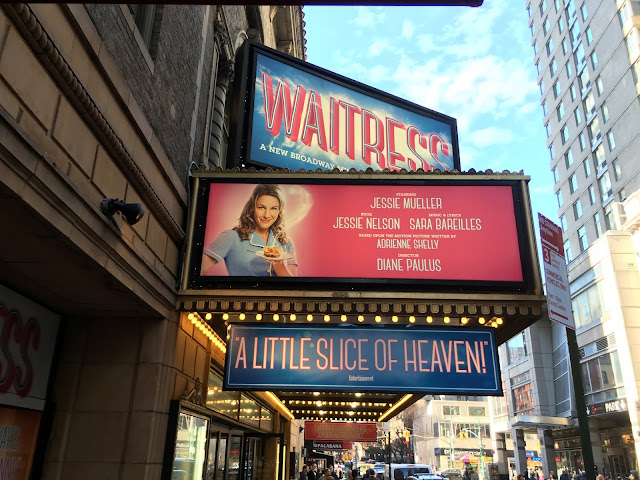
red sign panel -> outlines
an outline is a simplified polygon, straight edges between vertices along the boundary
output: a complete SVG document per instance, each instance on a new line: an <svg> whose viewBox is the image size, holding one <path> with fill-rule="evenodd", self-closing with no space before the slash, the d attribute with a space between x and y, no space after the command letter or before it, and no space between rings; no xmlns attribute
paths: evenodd
<svg viewBox="0 0 640 480"><path fill-rule="evenodd" d="M307 422L305 424L305 440L328 441L370 442L374 442L377 440L376 433L376 423L324 422Z"/></svg>
<svg viewBox="0 0 640 480"><path fill-rule="evenodd" d="M488 282L523 283L524 279L513 187L508 184L457 185L453 184L415 185L255 184L210 182L206 214L202 261L198 269L203 277L269 277L290 276L331 279L367 279L469 282L481 284ZM269 258L264 246L278 246L278 265Z"/></svg>

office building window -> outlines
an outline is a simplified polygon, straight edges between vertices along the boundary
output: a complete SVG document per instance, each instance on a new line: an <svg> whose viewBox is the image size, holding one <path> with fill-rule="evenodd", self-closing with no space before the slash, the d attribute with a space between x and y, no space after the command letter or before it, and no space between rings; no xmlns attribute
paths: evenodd
<svg viewBox="0 0 640 480"><path fill-rule="evenodd" d="M578 188L578 183L577 178L575 174L572 174L569 179L570 191L571 193L575 193Z"/></svg>
<svg viewBox="0 0 640 480"><path fill-rule="evenodd" d="M619 11L619 18L621 26L624 27L627 22L631 19L631 15L628 9L628 4L624 3Z"/></svg>
<svg viewBox="0 0 640 480"><path fill-rule="evenodd" d="M528 6L527 7L528 18L531 18L531 6L530 5Z"/></svg>
<svg viewBox="0 0 640 480"><path fill-rule="evenodd" d="M585 32L587 40L588 45L592 45L591 44L593 41L593 37L592 32L590 27L588 27Z"/></svg>
<svg viewBox="0 0 640 480"><path fill-rule="evenodd" d="M565 256L565 260L567 264L573 261L573 257L571 249L570 241L568 239L563 245Z"/></svg>
<svg viewBox="0 0 640 480"><path fill-rule="evenodd" d="M554 168L552 171L553 176L554 180L554 184L558 184L557 183L559 179L558 172L557 173L557 168Z"/></svg>
<svg viewBox="0 0 640 480"><path fill-rule="evenodd" d="M578 237L580 249L580 252L584 252L588 247L588 243L586 231L586 228L587 227L583 226L578 229Z"/></svg>
<svg viewBox="0 0 640 480"><path fill-rule="evenodd" d="M578 106L574 111L574 117L576 122L576 126L580 125L581 121L581 116L580 111Z"/></svg>
<svg viewBox="0 0 640 480"><path fill-rule="evenodd" d="M574 297L572 301L572 309L574 313L574 320L578 329L593 322L599 322L603 314L602 289L601 282L598 282Z"/></svg>
<svg viewBox="0 0 640 480"><path fill-rule="evenodd" d="M595 70L598 66L598 61L596 51L594 50L590 56L593 69Z"/></svg>
<svg viewBox="0 0 640 480"><path fill-rule="evenodd" d="M574 101L575 101L577 97L577 90L574 84L572 83L570 87L571 98L573 102Z"/></svg>
<svg viewBox="0 0 640 480"><path fill-rule="evenodd" d="M546 101L544 101L542 105L543 113L544 116L546 116L548 112L548 109Z"/></svg>
<svg viewBox="0 0 640 480"><path fill-rule="evenodd" d="M619 162L616 160L615 159L612 163L612 164L614 171L614 177L616 181L619 181L621 179L622 175L622 174Z"/></svg>
<svg viewBox="0 0 640 480"><path fill-rule="evenodd" d="M534 56L537 55L538 51L538 47L537 42L538 41L534 42L533 47L534 52Z"/></svg>
<svg viewBox="0 0 640 480"><path fill-rule="evenodd" d="M540 63L538 60L535 64L536 66L537 73L539 76L540 72Z"/></svg>
<svg viewBox="0 0 640 480"><path fill-rule="evenodd" d="M624 188L621 188L619 192L619 199L622 203L623 202L625 201L627 197L626 196L626 192Z"/></svg>
<svg viewBox="0 0 640 480"><path fill-rule="evenodd" d="M583 4L581 8L581 13L583 22L584 20L585 22L588 16L586 4Z"/></svg>
<svg viewBox="0 0 640 480"><path fill-rule="evenodd" d="M615 216L613 209L613 204L609 204L605 209L605 225L607 230L615 230L618 228Z"/></svg>
<svg viewBox="0 0 640 480"><path fill-rule="evenodd" d="M574 54L574 58L576 63L576 68L579 73L584 67L586 62L586 58L583 46L581 42L580 42L577 47Z"/></svg>
<svg viewBox="0 0 640 480"><path fill-rule="evenodd" d="M553 144L551 144L549 148L550 156L552 161L555 157L555 148Z"/></svg>
<svg viewBox="0 0 640 480"><path fill-rule="evenodd" d="M588 127L592 145L594 145L599 141L601 137L601 133L597 116L592 119L593 120L589 123Z"/></svg>
<svg viewBox="0 0 640 480"><path fill-rule="evenodd" d="M611 351L595 358L588 360L581 364L581 370L584 388L585 400L587 405L614 400L625 396L624 383L617 351Z"/></svg>
<svg viewBox="0 0 640 480"><path fill-rule="evenodd" d="M557 108L557 117L558 121L561 121L564 116L565 112L563 103L561 101L559 105Z"/></svg>
<svg viewBox="0 0 640 480"><path fill-rule="evenodd" d="M600 217L599 213L596 213L594 216L594 222L596 230L597 237L599 238L602 234L603 232Z"/></svg>
<svg viewBox="0 0 640 480"><path fill-rule="evenodd" d="M591 172L590 162L588 158L583 161L583 165L585 176L586 177L588 178L590 176Z"/></svg>
<svg viewBox="0 0 640 480"><path fill-rule="evenodd" d="M567 169L569 169L573 163L573 155L571 150L568 150L565 154L565 164Z"/></svg>
<svg viewBox="0 0 640 480"><path fill-rule="evenodd" d="M601 143L594 152L593 154L594 162L595 165L597 170L599 170L604 166L606 165L606 159L603 145Z"/></svg>
<svg viewBox="0 0 640 480"><path fill-rule="evenodd" d="M550 130L548 122L546 125L545 123L545 129L547 140L550 136Z"/></svg>
<svg viewBox="0 0 640 480"><path fill-rule="evenodd" d="M543 25L543 30L545 36L549 31L550 27L550 22L548 17L547 17L544 22Z"/></svg>
<svg viewBox="0 0 640 480"><path fill-rule="evenodd" d="M535 404L531 382L524 385L513 389L514 401L514 413L517 415L535 415Z"/></svg>
<svg viewBox="0 0 640 480"><path fill-rule="evenodd" d="M569 50L568 48L568 44L566 40L567 39L563 39L561 43L562 47L563 53L565 56L567 54Z"/></svg>
<svg viewBox="0 0 640 480"><path fill-rule="evenodd" d="M540 4L540 15L542 16L546 10L546 0L542 0L542 2Z"/></svg>
<svg viewBox="0 0 640 480"><path fill-rule="evenodd" d="M164 7L152 4L129 4L129 9L135 21L136 26L140 34L142 39L148 50L151 58L155 58L158 44L158 39L160 28L160 24Z"/></svg>
<svg viewBox="0 0 640 480"><path fill-rule="evenodd" d="M588 188L590 203L592 205L596 203L597 198L594 186L593 184L588 187Z"/></svg>
<svg viewBox="0 0 640 480"><path fill-rule="evenodd" d="M540 90L541 94L543 94L545 89L544 85L544 81L542 80L541 80L539 86L540 86Z"/></svg>
<svg viewBox="0 0 640 480"><path fill-rule="evenodd" d="M562 192L560 191L558 191L556 195L557 197L557 201L559 209L560 208L563 206L563 201Z"/></svg>
<svg viewBox="0 0 640 480"><path fill-rule="evenodd" d="M582 217L582 211L581 204L580 200L577 200L573 205L574 219L577 220Z"/></svg>
<svg viewBox="0 0 640 480"><path fill-rule="evenodd" d="M594 98L592 92L590 91L584 100L584 106L587 118L588 118L596 112L596 110Z"/></svg>
<svg viewBox="0 0 640 480"><path fill-rule="evenodd" d="M609 145L609 150L612 151L615 149L616 145L614 136L612 131L609 131L607 134L607 138Z"/></svg>
<svg viewBox="0 0 640 480"><path fill-rule="evenodd" d="M603 83L601 78L599 75L598 78L596 80L596 84L597 90L599 95L602 95L604 91Z"/></svg>
<svg viewBox="0 0 640 480"><path fill-rule="evenodd" d="M566 70L567 78L569 79L572 75L572 65L570 61L568 61L565 66Z"/></svg>
<svg viewBox="0 0 640 480"><path fill-rule="evenodd" d="M552 77L556 74L557 70L557 64L555 58L554 58L551 63L550 66L550 74Z"/></svg>
<svg viewBox="0 0 640 480"><path fill-rule="evenodd" d="M634 81L636 85L640 84L640 62L635 62L632 66L632 73Z"/></svg>
<svg viewBox="0 0 640 480"><path fill-rule="evenodd" d="M567 223L565 215L560 218L561 227L563 232L566 232L567 230Z"/></svg>
<svg viewBox="0 0 640 480"><path fill-rule="evenodd" d="M565 2L566 7L567 23L569 25L571 25L572 21L576 18L576 12L574 2L574 0L570 0L567 2Z"/></svg>
<svg viewBox="0 0 640 480"><path fill-rule="evenodd" d="M637 58L640 53L640 40L638 37L638 30L634 27L630 32L625 39L626 48L627 48L629 59L633 61Z"/></svg>
<svg viewBox="0 0 640 480"><path fill-rule="evenodd" d="M587 144L584 132L581 132L579 136L579 141L581 149L581 151L584 151L585 147L586 149Z"/></svg>
<svg viewBox="0 0 640 480"><path fill-rule="evenodd" d="M569 139L569 132L568 125L565 124L562 129L561 132L561 136L563 146Z"/></svg>
<svg viewBox="0 0 640 480"><path fill-rule="evenodd" d="M580 74L578 77L578 81L581 89L582 94L586 93L591 84L590 83L590 78L589 74L588 69L585 68Z"/></svg>
<svg viewBox="0 0 640 480"><path fill-rule="evenodd" d="M607 123L610 117L609 114L608 109L608 105L607 107L606 103L603 103L601 109L603 119L603 123Z"/></svg>
<svg viewBox="0 0 640 480"><path fill-rule="evenodd" d="M564 22L561 16L558 21L558 25L559 33L562 34L564 30Z"/></svg>
<svg viewBox="0 0 640 480"><path fill-rule="evenodd" d="M459 416L460 414L460 406L451 406L443 405L443 415L447 416L451 416L454 415Z"/></svg>
<svg viewBox="0 0 640 480"><path fill-rule="evenodd" d="M600 177L598 181L601 194L601 198L603 203L607 201L613 194L612 190L612 186L608 170Z"/></svg>
<svg viewBox="0 0 640 480"><path fill-rule="evenodd" d="M553 39L551 38L547 41L546 46L546 51L549 56L550 56L553 51Z"/></svg>
<svg viewBox="0 0 640 480"><path fill-rule="evenodd" d="M507 341L507 354L508 364L510 365L527 356L527 347L525 335L524 331L518 334Z"/></svg>
<svg viewBox="0 0 640 480"><path fill-rule="evenodd" d="M560 0L554 0L554 4L556 12L558 12L560 9Z"/></svg>
<svg viewBox="0 0 640 480"><path fill-rule="evenodd" d="M580 40L580 30L579 25L580 24L576 23L570 28L569 35L571 42L573 48L575 48Z"/></svg>
<svg viewBox="0 0 640 480"><path fill-rule="evenodd" d="M535 23L532 23L530 26L530 31L533 38L535 35Z"/></svg>

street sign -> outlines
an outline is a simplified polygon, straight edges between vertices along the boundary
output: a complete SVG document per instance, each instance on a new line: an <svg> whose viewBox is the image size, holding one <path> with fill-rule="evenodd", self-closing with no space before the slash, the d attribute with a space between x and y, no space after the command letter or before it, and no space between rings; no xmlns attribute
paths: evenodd
<svg viewBox="0 0 640 480"><path fill-rule="evenodd" d="M575 330L571 307L571 303L561 228L539 213L540 231L548 306L548 312L550 320L560 323Z"/></svg>

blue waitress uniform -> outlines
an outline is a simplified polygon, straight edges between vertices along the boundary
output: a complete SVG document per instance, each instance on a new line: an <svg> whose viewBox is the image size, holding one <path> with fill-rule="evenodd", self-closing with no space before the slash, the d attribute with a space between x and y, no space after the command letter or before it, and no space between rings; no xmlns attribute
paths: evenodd
<svg viewBox="0 0 640 480"><path fill-rule="evenodd" d="M241 240L236 230L225 230L215 240L204 249L204 253L220 262L224 260L229 276L276 276L270 263L257 255L256 252L262 252L265 246L278 246L285 252L293 257L285 261L288 264L297 264L295 248L290 238L283 246L275 237L270 229L267 243L255 232L252 232L247 240Z"/></svg>

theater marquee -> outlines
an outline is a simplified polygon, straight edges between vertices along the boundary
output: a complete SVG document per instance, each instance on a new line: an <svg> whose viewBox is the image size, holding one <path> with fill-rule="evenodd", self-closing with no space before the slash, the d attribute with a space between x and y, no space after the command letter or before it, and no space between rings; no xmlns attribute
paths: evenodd
<svg viewBox="0 0 640 480"><path fill-rule="evenodd" d="M459 163L456 123L455 119L420 106L268 48L246 41L239 53L238 67L236 110L233 115L236 144L232 156L238 164L253 164L300 170L365 169L382 170L435 170L448 171L460 168Z"/></svg>
<svg viewBox="0 0 640 480"><path fill-rule="evenodd" d="M296 282L330 282L336 284L388 283L408 285L431 285L438 289L455 286L494 288L504 291L525 291L530 270L526 253L526 239L522 232L522 201L516 183L495 181L473 182L439 181L374 183L353 181L348 184L322 182L294 183L288 178L279 182L236 179L232 182L212 179L200 183L196 223L200 228L195 233L191 272L203 285L224 282L231 284L254 279L264 284L279 285L294 281L291 277L279 275L263 248L266 244L278 247L276 258L290 266ZM284 242L271 237L266 241L249 232L244 240L239 237L241 211L253 194L264 187L279 197L284 206L277 214L280 231L284 232Z"/></svg>
<svg viewBox="0 0 640 480"><path fill-rule="evenodd" d="M451 393L462 393L476 395L498 395L502 393L493 329L455 328L400 328L396 327L372 328L344 325L332 328L323 325L277 326L231 324L225 364L225 389L278 390L304 390L317 389L320 384L327 390Z"/></svg>

